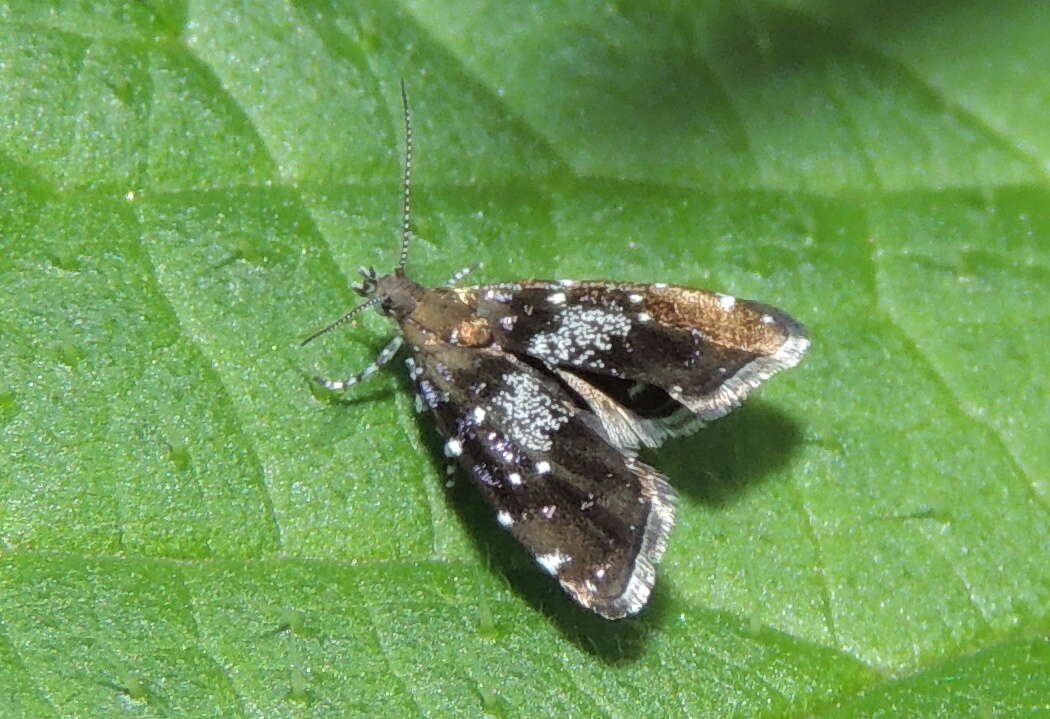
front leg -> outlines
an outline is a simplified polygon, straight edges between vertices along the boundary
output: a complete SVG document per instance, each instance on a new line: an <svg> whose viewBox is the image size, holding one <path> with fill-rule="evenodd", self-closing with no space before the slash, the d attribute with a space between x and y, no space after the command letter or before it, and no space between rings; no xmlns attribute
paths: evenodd
<svg viewBox="0 0 1050 719"><path fill-rule="evenodd" d="M333 380L315 376L317 382L332 391L342 391L362 381L378 370L392 359L403 343L403 338L399 333L382 349L373 362L360 371L342 380Z"/></svg>

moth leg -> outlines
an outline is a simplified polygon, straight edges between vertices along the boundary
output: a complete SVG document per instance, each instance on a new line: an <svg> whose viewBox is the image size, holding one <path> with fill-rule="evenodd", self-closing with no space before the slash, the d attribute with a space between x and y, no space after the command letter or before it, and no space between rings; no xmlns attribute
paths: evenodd
<svg viewBox="0 0 1050 719"><path fill-rule="evenodd" d="M342 380L332 380L318 376L314 379L329 390L338 391L344 390L353 385L359 383L378 370L392 359L403 343L403 338L399 333L380 351L373 362L360 371Z"/></svg>
<svg viewBox="0 0 1050 719"><path fill-rule="evenodd" d="M453 287L458 282L469 274L477 269L481 263L477 263L470 266L462 268L456 271L449 280L445 283L444 287Z"/></svg>

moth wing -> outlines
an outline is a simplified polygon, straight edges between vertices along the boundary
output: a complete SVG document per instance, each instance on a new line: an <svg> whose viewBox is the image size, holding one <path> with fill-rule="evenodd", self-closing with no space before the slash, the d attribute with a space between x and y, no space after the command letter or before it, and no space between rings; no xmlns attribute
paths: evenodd
<svg viewBox="0 0 1050 719"><path fill-rule="evenodd" d="M772 307L718 293L675 286L589 282L567 283L536 281L521 284L484 286L472 289L477 293L478 313L489 320L495 342L508 351L534 358L558 369L563 380L590 405L619 446L657 445L670 435L681 433L731 412L756 387L778 371L797 365L810 343L804 328L788 315Z"/></svg>
<svg viewBox="0 0 1050 719"><path fill-rule="evenodd" d="M669 436L683 433L695 425L695 416L657 388L635 382L629 383L592 374L584 376L576 371L556 367L555 371L563 383L584 401L597 417L606 435L613 444L631 453L641 445L657 447ZM638 397L641 392L653 394L655 403L651 405Z"/></svg>
<svg viewBox="0 0 1050 719"><path fill-rule="evenodd" d="M412 373L423 405L429 407L446 439L445 452L456 460L492 506L500 524L509 530L578 603L608 618L620 618L638 612L647 602L655 577L655 566L665 549L674 518L675 493L662 475L611 443L593 413L581 406L553 376L497 349L466 349L442 342L414 352Z"/></svg>

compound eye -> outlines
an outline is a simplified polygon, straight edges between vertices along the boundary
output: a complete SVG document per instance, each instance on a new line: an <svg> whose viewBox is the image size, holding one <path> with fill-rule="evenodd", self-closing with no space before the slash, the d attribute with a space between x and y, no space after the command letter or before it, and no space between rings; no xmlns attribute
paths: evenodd
<svg viewBox="0 0 1050 719"><path fill-rule="evenodd" d="M387 298L383 298L378 305L377 309L381 313L385 315L391 314L393 309L393 303L391 299Z"/></svg>

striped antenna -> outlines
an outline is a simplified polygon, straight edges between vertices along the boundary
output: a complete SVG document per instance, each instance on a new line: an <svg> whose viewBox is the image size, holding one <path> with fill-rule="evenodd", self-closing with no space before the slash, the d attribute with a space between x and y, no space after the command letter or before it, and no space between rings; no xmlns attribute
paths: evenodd
<svg viewBox="0 0 1050 719"><path fill-rule="evenodd" d="M325 334L347 322L358 313L379 303L382 298L379 296L373 296L365 302L355 307L334 322L312 334L303 341L300 346L304 346L315 339Z"/></svg>
<svg viewBox="0 0 1050 719"><path fill-rule="evenodd" d="M405 273L409 241L411 236L410 217L411 174L412 158L412 138L411 117L407 91L403 77L400 83L404 120L405 142L405 153L403 177L402 232L400 255L398 264L394 272L396 276L403 277Z"/></svg>

